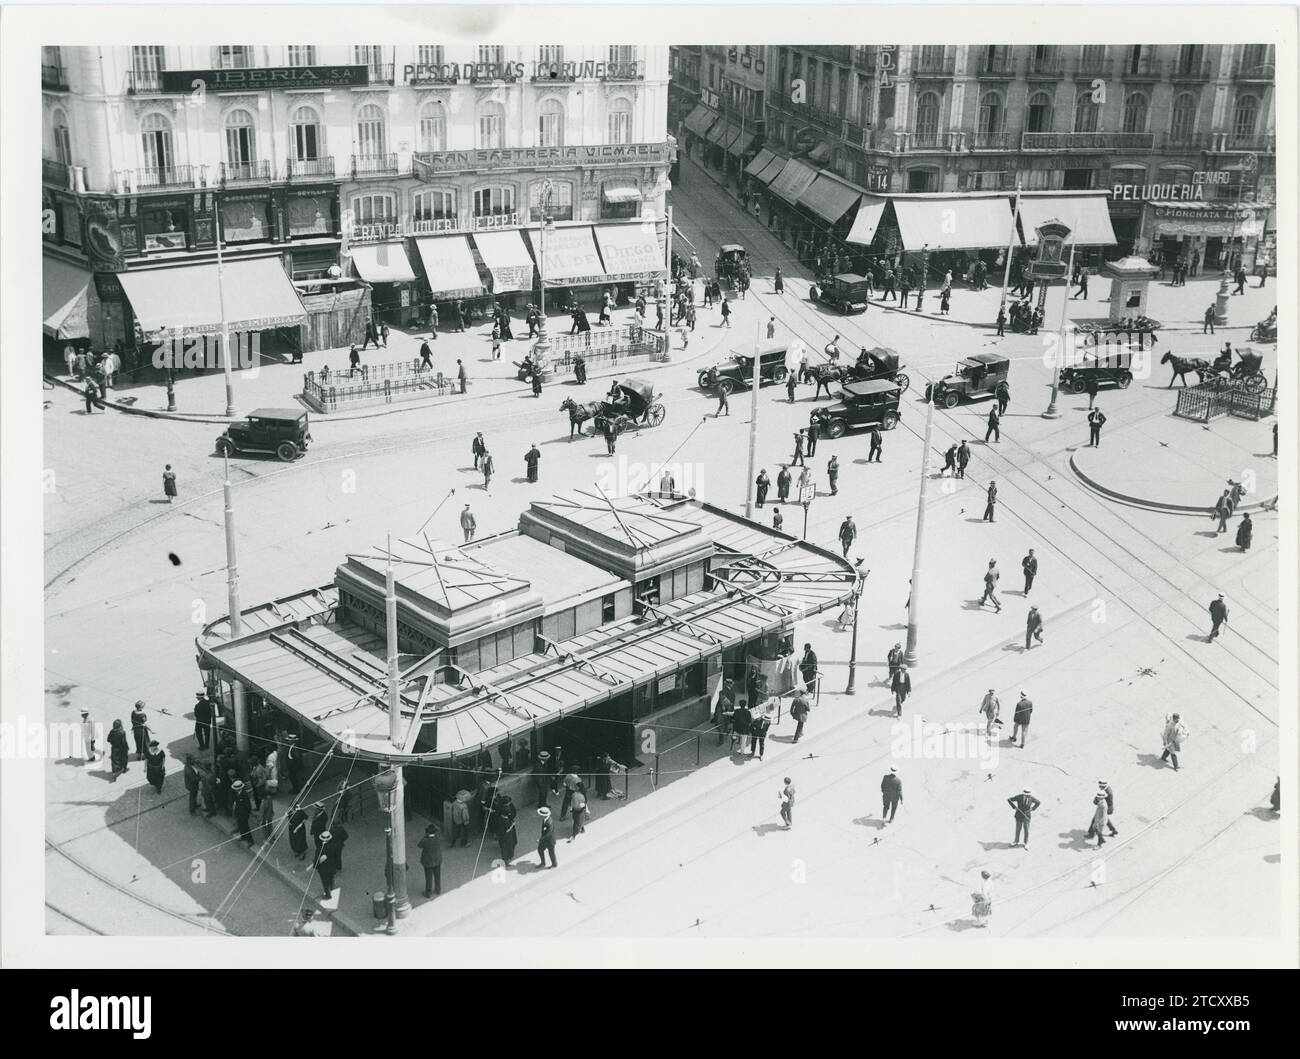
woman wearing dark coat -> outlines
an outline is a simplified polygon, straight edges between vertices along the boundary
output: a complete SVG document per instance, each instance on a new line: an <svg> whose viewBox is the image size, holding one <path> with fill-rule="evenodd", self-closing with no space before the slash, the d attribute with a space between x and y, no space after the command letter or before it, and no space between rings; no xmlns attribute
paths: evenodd
<svg viewBox="0 0 1300 1059"><path fill-rule="evenodd" d="M304 860L307 849L307 815L301 806L295 806L289 817L288 823L290 846L297 860Z"/></svg>
<svg viewBox="0 0 1300 1059"><path fill-rule="evenodd" d="M1236 544L1243 552L1248 551L1251 545L1253 536L1253 523L1249 513L1244 513L1236 534Z"/></svg>
<svg viewBox="0 0 1300 1059"><path fill-rule="evenodd" d="M116 775L127 771L129 755L127 735L121 719L113 721L113 726L107 737L107 741L110 747L110 758L112 774Z"/></svg>
<svg viewBox="0 0 1300 1059"><path fill-rule="evenodd" d="M502 859L508 864L514 857L518 839L516 825L517 811L510 797L503 794L497 797L494 812L497 838L499 843Z"/></svg>
<svg viewBox="0 0 1300 1059"><path fill-rule="evenodd" d="M602 799L608 799L612 791L612 776L615 772L622 771L623 767L606 752L597 759L598 769L595 780L596 795Z"/></svg>
<svg viewBox="0 0 1300 1059"><path fill-rule="evenodd" d="M146 757L146 779L161 795L165 774L165 764L166 756L156 739L149 743L149 747Z"/></svg>

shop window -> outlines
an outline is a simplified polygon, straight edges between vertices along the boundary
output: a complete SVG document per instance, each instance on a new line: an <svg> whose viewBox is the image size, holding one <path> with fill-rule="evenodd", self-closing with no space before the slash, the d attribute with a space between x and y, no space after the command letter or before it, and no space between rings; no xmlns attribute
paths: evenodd
<svg viewBox="0 0 1300 1059"><path fill-rule="evenodd" d="M538 110L538 129L537 144L539 148L548 148L564 146L565 111L563 105L556 100L551 99L542 102Z"/></svg>
<svg viewBox="0 0 1300 1059"><path fill-rule="evenodd" d="M421 107L419 115L419 150L426 152L441 152L446 150L446 134L447 128L446 109L443 103L435 100L426 103Z"/></svg>
<svg viewBox="0 0 1300 1059"><path fill-rule="evenodd" d="M144 242L146 250L168 250L185 249L187 245L187 234L188 220L184 211L169 209L147 209L141 211L141 225L143 232Z"/></svg>
<svg viewBox="0 0 1300 1059"><path fill-rule="evenodd" d="M287 215L290 238L333 234L332 212L332 196L320 196L293 196L288 201Z"/></svg>
<svg viewBox="0 0 1300 1059"><path fill-rule="evenodd" d="M1040 133L1052 131L1053 119L1053 112L1051 96L1045 92L1037 92L1028 101L1026 125L1026 131Z"/></svg>
<svg viewBox="0 0 1300 1059"><path fill-rule="evenodd" d="M383 111L376 104L366 104L357 112L356 131L356 153L358 157L368 159L379 159L386 153L386 131Z"/></svg>
<svg viewBox="0 0 1300 1059"><path fill-rule="evenodd" d="M264 241L270 238L271 230L268 221L268 203L264 201L227 201L222 204L221 213L222 236L227 243L243 243Z"/></svg>

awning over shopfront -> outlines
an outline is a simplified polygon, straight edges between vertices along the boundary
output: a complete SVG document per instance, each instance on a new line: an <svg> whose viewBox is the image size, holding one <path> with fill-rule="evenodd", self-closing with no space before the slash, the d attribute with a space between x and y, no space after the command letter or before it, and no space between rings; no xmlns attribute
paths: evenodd
<svg viewBox="0 0 1300 1059"><path fill-rule="evenodd" d="M816 169L799 160L790 159L776 177L771 182L771 190L780 197L793 204L813 182L817 176Z"/></svg>
<svg viewBox="0 0 1300 1059"><path fill-rule="evenodd" d="M542 236L530 229L526 232L536 260L540 258L540 270L543 281L548 286L567 285L580 286L605 282L608 278L595 244L591 226L558 227ZM539 242L544 245L544 256L540 251Z"/></svg>
<svg viewBox="0 0 1300 1059"><path fill-rule="evenodd" d="M647 281L661 277L665 272L664 252L659 244L654 223L606 225L596 227L595 232L605 270L609 279L623 282Z"/></svg>
<svg viewBox="0 0 1300 1059"><path fill-rule="evenodd" d="M532 289L535 267L527 246L517 229L476 233L473 238L480 255L492 278L493 293L498 294Z"/></svg>
<svg viewBox="0 0 1300 1059"><path fill-rule="evenodd" d="M55 338L68 339L85 338L89 336L87 313L87 286L92 280L91 274L68 263L51 258L43 258L43 295L44 333Z"/></svg>
<svg viewBox="0 0 1300 1059"><path fill-rule="evenodd" d="M637 201L642 197L639 189L636 185L605 185L602 189L602 193L606 201L614 203Z"/></svg>
<svg viewBox="0 0 1300 1059"><path fill-rule="evenodd" d="M745 171L748 175L757 177L763 170L773 162L776 156L767 148L761 148L757 155L745 166Z"/></svg>
<svg viewBox="0 0 1300 1059"><path fill-rule="evenodd" d="M429 286L432 294L450 297L465 297L481 295L483 288L467 238L462 234L417 239L416 244Z"/></svg>
<svg viewBox="0 0 1300 1059"><path fill-rule="evenodd" d="M862 196L858 209L846 238L846 242L867 246L872 243L887 205L887 200Z"/></svg>
<svg viewBox="0 0 1300 1059"><path fill-rule="evenodd" d="M221 315L223 303L230 331L257 331L304 324L306 315L297 293L282 267L280 257L226 262L219 281L216 264L201 264L119 273L119 279L141 328L146 334L162 332L168 336L219 332L222 325Z"/></svg>
<svg viewBox="0 0 1300 1059"><path fill-rule="evenodd" d="M1150 232L1154 236L1194 236L1204 238L1229 238L1245 234L1258 235L1266 221L1268 207L1251 204L1237 204L1196 201L1150 201L1143 206L1149 213Z"/></svg>
<svg viewBox="0 0 1300 1059"><path fill-rule="evenodd" d="M699 136L706 136L711 126L719 119L719 115L705 104L699 103L687 116L684 123L687 130Z"/></svg>
<svg viewBox="0 0 1300 1059"><path fill-rule="evenodd" d="M742 127L737 130L737 136L724 146L728 154L739 157L746 151L755 139L755 134L752 127Z"/></svg>
<svg viewBox="0 0 1300 1059"><path fill-rule="evenodd" d="M1020 197L1020 229L1026 246L1037 246L1036 229L1048 220L1057 219L1073 229L1066 242L1100 246L1114 245L1117 241L1111 224L1106 194L1038 196L1028 192Z"/></svg>
<svg viewBox="0 0 1300 1059"><path fill-rule="evenodd" d="M838 222L855 204L861 196L861 192L856 190L829 174L821 173L817 178L799 198L798 203L832 224Z"/></svg>
<svg viewBox="0 0 1300 1059"><path fill-rule="evenodd" d="M755 174L757 179L765 183L770 184L782 171L786 165L787 159L778 155L772 155L771 159L761 170L757 170Z"/></svg>
<svg viewBox="0 0 1300 1059"><path fill-rule="evenodd" d="M932 250L974 249L1006 247L1011 235L1011 212L1007 197L927 196L915 198L894 197L892 201L903 247L910 251L918 251L927 246Z"/></svg>
<svg viewBox="0 0 1300 1059"><path fill-rule="evenodd" d="M408 259L402 242L352 245L349 252L356 272L364 280L370 283L390 283L413 282L416 277Z"/></svg>

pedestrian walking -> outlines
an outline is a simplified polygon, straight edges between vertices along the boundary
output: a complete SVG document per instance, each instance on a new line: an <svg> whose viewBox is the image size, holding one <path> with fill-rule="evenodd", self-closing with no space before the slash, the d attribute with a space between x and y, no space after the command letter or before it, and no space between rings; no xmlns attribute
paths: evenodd
<svg viewBox="0 0 1300 1059"><path fill-rule="evenodd" d="M312 820L310 830L314 846L314 855L317 859L321 855L324 843L324 837L329 831L329 815L325 810L323 803L316 803L314 807L315 811Z"/></svg>
<svg viewBox="0 0 1300 1059"><path fill-rule="evenodd" d="M551 812L548 807L542 806L536 811L541 820L541 832L538 839L537 852L539 857L540 867L545 868L547 855L549 855L551 868L557 868L556 853L556 844Z"/></svg>
<svg viewBox="0 0 1300 1059"><path fill-rule="evenodd" d="M1015 705L1013 716L1013 730L1011 736L1013 746L1019 737L1019 748L1024 748L1027 737L1027 732L1030 725L1033 709L1033 703L1022 690L1019 699Z"/></svg>
<svg viewBox="0 0 1300 1059"><path fill-rule="evenodd" d="M1090 375L1085 382L1085 391L1088 395L1089 401L1088 407L1090 411L1094 408L1095 402L1099 389L1098 379L1094 375Z"/></svg>
<svg viewBox="0 0 1300 1059"><path fill-rule="evenodd" d="M476 519L470 508L470 504L465 504L460 515L460 523L464 536L464 542L468 543L473 540L476 530Z"/></svg>
<svg viewBox="0 0 1300 1059"><path fill-rule="evenodd" d="M1041 805L1041 801L1034 797L1030 788L1024 788L1021 794L1008 798L1008 804L1013 808L1015 819L1015 835L1013 846L1022 846L1025 850L1029 849L1030 826L1032 815Z"/></svg>
<svg viewBox="0 0 1300 1059"><path fill-rule="evenodd" d="M1212 304L1205 309L1203 316L1203 328L1202 333L1215 334L1215 306Z"/></svg>
<svg viewBox="0 0 1300 1059"><path fill-rule="evenodd" d="M579 385L585 385L587 379L587 375L585 361L585 357L580 354L574 356L573 366L575 379Z"/></svg>
<svg viewBox="0 0 1300 1059"><path fill-rule="evenodd" d="M762 508L769 490L770 484L770 479L765 469L761 469L759 474L755 482L757 507Z"/></svg>
<svg viewBox="0 0 1300 1059"><path fill-rule="evenodd" d="M1025 640L1025 651L1029 650L1031 646L1031 638L1039 643L1043 643L1042 633L1043 623L1037 607L1031 605L1027 617Z"/></svg>
<svg viewBox="0 0 1300 1059"><path fill-rule="evenodd" d="M1071 300L1081 297L1086 300L1088 295L1088 277L1089 273L1087 267L1080 267L1077 281L1078 289Z"/></svg>
<svg viewBox="0 0 1300 1059"><path fill-rule="evenodd" d="M419 349L420 365L421 369L432 369L433 365L431 348L427 339L422 341Z"/></svg>
<svg viewBox="0 0 1300 1059"><path fill-rule="evenodd" d="M903 704L911 691L911 679L906 665L900 665L894 673L891 683L891 690L894 695L896 704L894 713L894 717L901 717Z"/></svg>
<svg viewBox="0 0 1300 1059"><path fill-rule="evenodd" d="M442 849L441 840L436 824L430 823L426 825L424 835L417 844L420 854L420 861L425 877L425 898L430 899L441 894L441 879Z"/></svg>
<svg viewBox="0 0 1300 1059"><path fill-rule="evenodd" d="M857 534L857 528L851 515L847 515L839 528L838 536L842 546L842 554L847 558L849 550L855 541Z"/></svg>
<svg viewBox="0 0 1300 1059"><path fill-rule="evenodd" d="M729 303L724 297L721 302L721 314L723 326L730 328L730 321L731 311Z"/></svg>
<svg viewBox="0 0 1300 1059"><path fill-rule="evenodd" d="M305 859L307 848L307 814L299 804L294 804L288 818L288 826L290 847L296 859L300 861Z"/></svg>
<svg viewBox="0 0 1300 1059"><path fill-rule="evenodd" d="M1113 824L1114 806L1114 793L1107 780L1103 779L1098 781L1099 795L1103 797L1106 805L1107 818L1104 822L1110 836L1115 836L1119 833Z"/></svg>
<svg viewBox="0 0 1300 1059"><path fill-rule="evenodd" d="M1249 551L1253 537L1253 523L1249 513L1244 513L1241 521L1238 527L1235 540L1237 546L1243 552Z"/></svg>
<svg viewBox="0 0 1300 1059"><path fill-rule="evenodd" d="M100 405L100 401L99 390L93 381L87 383L83 395L85 406L85 414L89 415L93 413L96 406Z"/></svg>
<svg viewBox="0 0 1300 1059"><path fill-rule="evenodd" d="M177 477L170 464L166 464L162 477L164 494L168 503L170 503L178 496L177 485Z"/></svg>
<svg viewBox="0 0 1300 1059"><path fill-rule="evenodd" d="M534 441L525 456L527 475L527 481L531 483L536 483L538 479L539 464L541 455Z"/></svg>
<svg viewBox="0 0 1300 1059"><path fill-rule="evenodd" d="M1001 727L1000 714L1000 701L992 687L983 698L978 712L985 717L985 732L986 738L992 738L994 734L994 727Z"/></svg>
<svg viewBox="0 0 1300 1059"><path fill-rule="evenodd" d="M614 455L616 450L616 444L618 433L617 425L611 416L603 418L602 430L607 446L607 455Z"/></svg>
<svg viewBox="0 0 1300 1059"><path fill-rule="evenodd" d="M810 458L815 455L820 432L820 428L817 422L813 420L803 431L805 438L805 456Z"/></svg>
<svg viewBox="0 0 1300 1059"><path fill-rule="evenodd" d="M1004 416L1010 401L1010 392L1009 385L1005 379L1000 381L995 391L999 419Z"/></svg>
<svg viewBox="0 0 1300 1059"><path fill-rule="evenodd" d="M254 810L258 810L267 793L267 787L268 773L264 764L254 759L252 766L249 770L249 785L252 793Z"/></svg>
<svg viewBox="0 0 1300 1059"><path fill-rule="evenodd" d="M769 340L774 339L776 327L775 318L774 316L769 318L766 327L766 336Z"/></svg>
<svg viewBox="0 0 1300 1059"><path fill-rule="evenodd" d="M1005 337L1006 311L1005 306L1000 305L998 311L996 319L996 335L999 337Z"/></svg>
<svg viewBox="0 0 1300 1059"><path fill-rule="evenodd" d="M462 789L457 791L451 802L451 809L452 833L450 844L453 848L459 844L462 848L468 845L470 822L470 811L469 804L472 794L468 790Z"/></svg>
<svg viewBox="0 0 1300 1059"><path fill-rule="evenodd" d="M379 348L378 332L373 315L367 321L365 327L365 332L362 349L364 351L370 343L373 343L376 349Z"/></svg>
<svg viewBox="0 0 1300 1059"><path fill-rule="evenodd" d="M882 462L883 445L882 436L879 427L873 426L870 432L870 440L869 453L867 462Z"/></svg>
<svg viewBox="0 0 1300 1059"><path fill-rule="evenodd" d="M984 869L981 873L981 883L980 888L972 893L972 914L975 920L975 927L987 927L987 922L992 910L992 889L991 874Z"/></svg>
<svg viewBox="0 0 1300 1059"><path fill-rule="evenodd" d="M491 478L495 471L494 461L490 452L485 451L480 464L480 469L484 479L484 490L486 491L490 489Z"/></svg>
<svg viewBox="0 0 1300 1059"><path fill-rule="evenodd" d="M833 454L827 465L827 477L832 497L838 494L838 479L840 468L838 462L837 456Z"/></svg>
<svg viewBox="0 0 1300 1059"><path fill-rule="evenodd" d="M715 419L722 415L729 415L728 389L724 382L719 382L715 390L715 395L718 401L718 406L715 412Z"/></svg>
<svg viewBox="0 0 1300 1059"><path fill-rule="evenodd" d="M502 859L507 867L514 857L518 839L516 824L517 810L508 794L497 794L495 810L495 828Z"/></svg>
<svg viewBox="0 0 1300 1059"><path fill-rule="evenodd" d="M784 777L780 797L780 815L786 830L792 829L793 811L795 800L795 787L790 777Z"/></svg>
<svg viewBox="0 0 1300 1059"><path fill-rule="evenodd" d="M788 465L782 465L781 469L777 477L778 502L788 502L789 498L789 492L792 481L792 477L789 471Z"/></svg>
<svg viewBox="0 0 1300 1059"><path fill-rule="evenodd" d="M794 452L791 461L791 466L798 465L806 466L804 455L804 450L805 436L802 429L793 433L794 443Z"/></svg>
<svg viewBox="0 0 1300 1059"><path fill-rule="evenodd" d="M145 770L147 782L154 787L157 793L161 794L165 776L165 767L166 755L157 740L150 740L145 756L146 766Z"/></svg>
<svg viewBox="0 0 1300 1059"><path fill-rule="evenodd" d="M997 499L997 488L996 481L990 480L986 492L986 506L983 515L983 520L991 523L995 521L994 517L995 507Z"/></svg>
<svg viewBox="0 0 1300 1059"><path fill-rule="evenodd" d="M230 785L234 796L233 813L240 838L250 849L256 844L252 832L252 818L253 808L250 796L243 781L237 779Z"/></svg>
<svg viewBox="0 0 1300 1059"><path fill-rule="evenodd" d="M940 315L949 315L951 291L948 289L943 289L940 294ZM919 300L919 291L918 293L918 302Z"/></svg>
<svg viewBox="0 0 1300 1059"><path fill-rule="evenodd" d="M1088 414L1087 419L1090 435L1089 447L1099 447L1101 430L1107 419L1098 407L1092 407Z"/></svg>
<svg viewBox="0 0 1300 1059"><path fill-rule="evenodd" d="M332 854L324 851L323 845L316 859L316 868L323 889L322 900L332 900L334 886L334 882L338 867L332 859ZM321 839L327 842L332 838L331 832L326 831L321 835Z"/></svg>
<svg viewBox="0 0 1300 1059"><path fill-rule="evenodd" d="M214 713L214 704L205 692L196 693L196 703L194 709L194 733L199 750L208 749L211 739L211 732Z"/></svg>
<svg viewBox="0 0 1300 1059"><path fill-rule="evenodd" d="M457 376L460 386L460 391L463 396L467 393L467 387L468 379L467 372L462 360L457 359Z"/></svg>
<svg viewBox="0 0 1300 1059"><path fill-rule="evenodd" d="M88 764L96 761L96 733L95 726L90 720L89 709L81 709L80 731L83 762Z"/></svg>
<svg viewBox="0 0 1300 1059"><path fill-rule="evenodd" d="M992 407L989 412L985 439L985 443L988 443L990 436L992 436L995 442L1000 442L1000 415L997 407Z"/></svg>
<svg viewBox="0 0 1300 1059"><path fill-rule="evenodd" d="M1097 849L1106 841L1102 831L1108 823L1108 818L1106 798L1103 793L1099 792L1094 795L1093 802L1093 812L1086 838L1097 837Z"/></svg>
<svg viewBox="0 0 1300 1059"><path fill-rule="evenodd" d="M944 465L940 472L940 477L946 472L951 471L953 476L957 477L957 464L956 464L958 448L954 442L946 451L944 455Z"/></svg>
<svg viewBox="0 0 1300 1059"><path fill-rule="evenodd" d="M779 294L784 294L784 281L781 268L778 266L775 271L773 281L774 293Z"/></svg>
<svg viewBox="0 0 1300 1059"><path fill-rule="evenodd" d="M800 660L799 667L803 684L810 696L815 695L819 678L818 663L818 658L810 643L804 643L804 653Z"/></svg>
<svg viewBox="0 0 1300 1059"><path fill-rule="evenodd" d="M1022 560L1022 570L1024 575L1025 585L1023 593L1026 597L1032 588L1038 569L1038 561L1034 553L1034 549L1030 548L1027 554Z"/></svg>
<svg viewBox="0 0 1300 1059"><path fill-rule="evenodd" d="M789 403L794 403L797 384L797 378L793 373L787 374L786 387Z"/></svg>
<svg viewBox="0 0 1300 1059"><path fill-rule="evenodd" d="M796 686L790 708L790 714L796 723L796 728L792 742L797 743L802 736L805 724L810 711L809 705L802 686Z"/></svg>
<svg viewBox="0 0 1300 1059"><path fill-rule="evenodd" d="M138 760L143 760L147 753L149 738L149 730L147 724L147 714L143 700L137 700L130 715L130 719L136 756Z"/></svg>
<svg viewBox="0 0 1300 1059"><path fill-rule="evenodd" d="M956 453L957 465L957 477L963 479L966 477L966 469L971 457L971 453L966 440L963 440L958 448Z"/></svg>
<svg viewBox="0 0 1300 1059"><path fill-rule="evenodd" d="M123 722L119 719L114 721L107 738L110 750L110 764L113 777L128 770L128 741Z"/></svg>
<svg viewBox="0 0 1300 1059"><path fill-rule="evenodd" d="M1215 505L1211 514L1211 520L1218 519L1219 524L1215 534L1226 532L1228 521L1232 513L1232 506L1229 491L1225 489Z"/></svg>
<svg viewBox="0 0 1300 1059"><path fill-rule="evenodd" d="M360 354L355 345L351 345L349 352L350 377L355 375L361 367L361 359Z"/></svg>
<svg viewBox="0 0 1300 1059"><path fill-rule="evenodd" d="M1227 623L1229 613L1223 593L1219 593L1216 599L1209 604L1209 611L1212 622L1212 628L1207 638L1207 642L1212 642L1219 635L1221 626Z"/></svg>
<svg viewBox="0 0 1300 1059"><path fill-rule="evenodd" d="M580 834L585 832L585 819L589 811L584 787L581 783L572 794L569 807L572 823L571 842Z"/></svg>
<svg viewBox="0 0 1300 1059"><path fill-rule="evenodd" d="M384 348L387 348L390 331L389 326L386 321L380 324L379 331L379 338Z"/></svg>
<svg viewBox="0 0 1300 1059"><path fill-rule="evenodd" d="M906 310L908 306L908 301L912 288L910 272L905 272L900 278L899 292L900 292L899 304L900 308Z"/></svg>
<svg viewBox="0 0 1300 1059"><path fill-rule="evenodd" d="M764 759L766 738L771 726L771 719L768 711L765 707L757 716L753 717L750 726L750 757L754 756L756 751L760 761Z"/></svg>
<svg viewBox="0 0 1300 1059"><path fill-rule="evenodd" d="M1189 734L1186 726L1182 724L1179 713L1174 713L1166 719L1166 723L1162 733L1163 751L1160 759L1162 762L1167 760L1171 761L1174 771L1179 770L1178 754Z"/></svg>
<svg viewBox="0 0 1300 1059"><path fill-rule="evenodd" d="M891 687L898 672L904 665L905 654L900 642L896 642L887 654L887 665L888 673L887 678Z"/></svg>
<svg viewBox="0 0 1300 1059"><path fill-rule="evenodd" d="M902 784L896 767L892 767L883 777L881 783L882 805L882 820L884 824L889 824L894 820L897 809L903 798Z"/></svg>
<svg viewBox="0 0 1300 1059"><path fill-rule="evenodd" d="M1231 294L1235 295L1244 294L1245 285L1247 281L1247 273L1239 264L1234 274L1234 278L1237 285Z"/></svg>

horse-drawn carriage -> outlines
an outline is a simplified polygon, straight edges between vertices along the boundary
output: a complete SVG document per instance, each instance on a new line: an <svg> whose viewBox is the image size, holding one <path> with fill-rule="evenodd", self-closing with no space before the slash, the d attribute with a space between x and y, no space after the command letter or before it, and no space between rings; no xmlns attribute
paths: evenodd
<svg viewBox="0 0 1300 1059"><path fill-rule="evenodd" d="M1211 366L1210 371L1203 376L1204 382L1213 379L1226 383L1240 383L1248 390L1259 390L1267 387L1268 381L1262 369L1263 356L1248 348L1240 348L1235 351L1239 359L1236 365L1232 364L1231 351L1225 346Z"/></svg>
<svg viewBox="0 0 1300 1059"><path fill-rule="evenodd" d="M727 244L722 246L714 261L715 275L720 279L734 280L748 269L747 253L744 247L738 244Z"/></svg>
<svg viewBox="0 0 1300 1059"><path fill-rule="evenodd" d="M571 426L570 441L575 434L584 435L584 425L590 419L593 424L592 434L603 433L608 424L617 436L630 428L638 429L644 425L658 426L664 421L666 411L651 383L645 379L628 378L614 386L603 400L580 403L566 397L559 410L568 412Z"/></svg>
<svg viewBox="0 0 1300 1059"><path fill-rule="evenodd" d="M892 350L881 347L874 347L859 354L855 362L846 365L826 363L810 365L808 372L811 381L817 384L817 396L824 387L829 397L832 393L831 384L866 381L887 380L896 384L901 390L906 391L910 384L909 376L901 370L900 356Z"/></svg>

